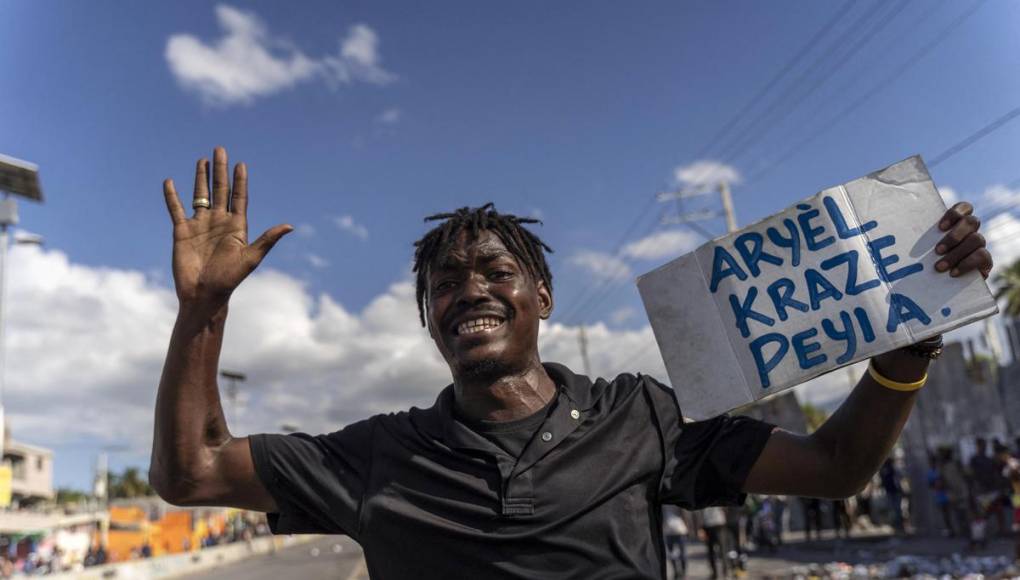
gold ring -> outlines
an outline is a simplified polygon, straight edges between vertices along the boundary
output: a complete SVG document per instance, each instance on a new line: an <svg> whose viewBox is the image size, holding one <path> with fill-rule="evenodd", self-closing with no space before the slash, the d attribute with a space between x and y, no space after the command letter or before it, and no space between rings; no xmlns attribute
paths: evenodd
<svg viewBox="0 0 1020 580"><path fill-rule="evenodd" d="M203 197L198 198L194 198L192 205L194 210L200 207L208 209L211 208L211 204L209 198Z"/></svg>

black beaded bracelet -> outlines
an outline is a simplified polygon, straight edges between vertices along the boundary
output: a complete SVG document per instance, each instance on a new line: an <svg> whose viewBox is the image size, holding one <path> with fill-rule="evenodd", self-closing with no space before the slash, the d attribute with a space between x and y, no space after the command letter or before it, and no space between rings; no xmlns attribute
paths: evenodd
<svg viewBox="0 0 1020 580"><path fill-rule="evenodd" d="M909 346L903 350L912 355L931 360L935 360L942 354L944 346L942 335L938 335Z"/></svg>

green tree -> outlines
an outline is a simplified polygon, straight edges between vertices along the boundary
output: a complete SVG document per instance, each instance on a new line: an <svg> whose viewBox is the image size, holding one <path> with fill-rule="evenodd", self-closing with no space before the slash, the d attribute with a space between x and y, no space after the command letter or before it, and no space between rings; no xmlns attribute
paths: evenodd
<svg viewBox="0 0 1020 580"><path fill-rule="evenodd" d="M90 497L88 494L81 491L68 488L58 488L56 491L56 502L58 505L77 504L86 500Z"/></svg>
<svg viewBox="0 0 1020 580"><path fill-rule="evenodd" d="M1007 268L995 276L993 280L997 287L995 298L1006 301L1005 313L1012 317L1016 317L1020 316L1020 260L1017 260Z"/></svg>
<svg viewBox="0 0 1020 580"><path fill-rule="evenodd" d="M141 477L138 469L134 467L127 467L122 474L118 474L111 472L109 476L109 495L110 499L144 497L156 494L145 478Z"/></svg>

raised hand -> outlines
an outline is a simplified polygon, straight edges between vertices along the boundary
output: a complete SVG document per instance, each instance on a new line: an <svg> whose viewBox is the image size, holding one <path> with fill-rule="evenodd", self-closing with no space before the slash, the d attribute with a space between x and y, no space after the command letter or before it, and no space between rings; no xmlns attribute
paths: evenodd
<svg viewBox="0 0 1020 580"><path fill-rule="evenodd" d="M939 226L941 230L947 232L936 246L936 253L944 256L935 265L937 271L943 272L949 271L951 276L956 277L976 270L986 279L994 266L990 252L986 248L986 240L979 230L981 221L973 214L973 205L967 202L958 202L948 209L940 221Z"/></svg>
<svg viewBox="0 0 1020 580"><path fill-rule="evenodd" d="M291 225L281 224L270 228L252 243L248 245L246 212L248 199L246 166L241 162L234 167L233 188L229 182L227 152L221 147L216 147L213 158L213 192L211 201L208 190L208 159L201 159L197 162L193 202L194 216L188 219L171 179L164 180L164 195L173 225L173 255L172 266L177 294L181 304L200 304L216 306L226 303L234 289L257 267L275 244L293 229Z"/></svg>

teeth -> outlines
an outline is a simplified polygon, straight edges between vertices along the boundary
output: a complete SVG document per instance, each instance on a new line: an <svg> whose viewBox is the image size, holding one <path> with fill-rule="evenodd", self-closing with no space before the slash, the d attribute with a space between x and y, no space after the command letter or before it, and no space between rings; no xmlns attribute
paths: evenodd
<svg viewBox="0 0 1020 580"><path fill-rule="evenodd" d="M456 328L459 335L471 334L484 331L491 330L500 326L503 322L501 319L492 317L484 317L463 322Z"/></svg>

